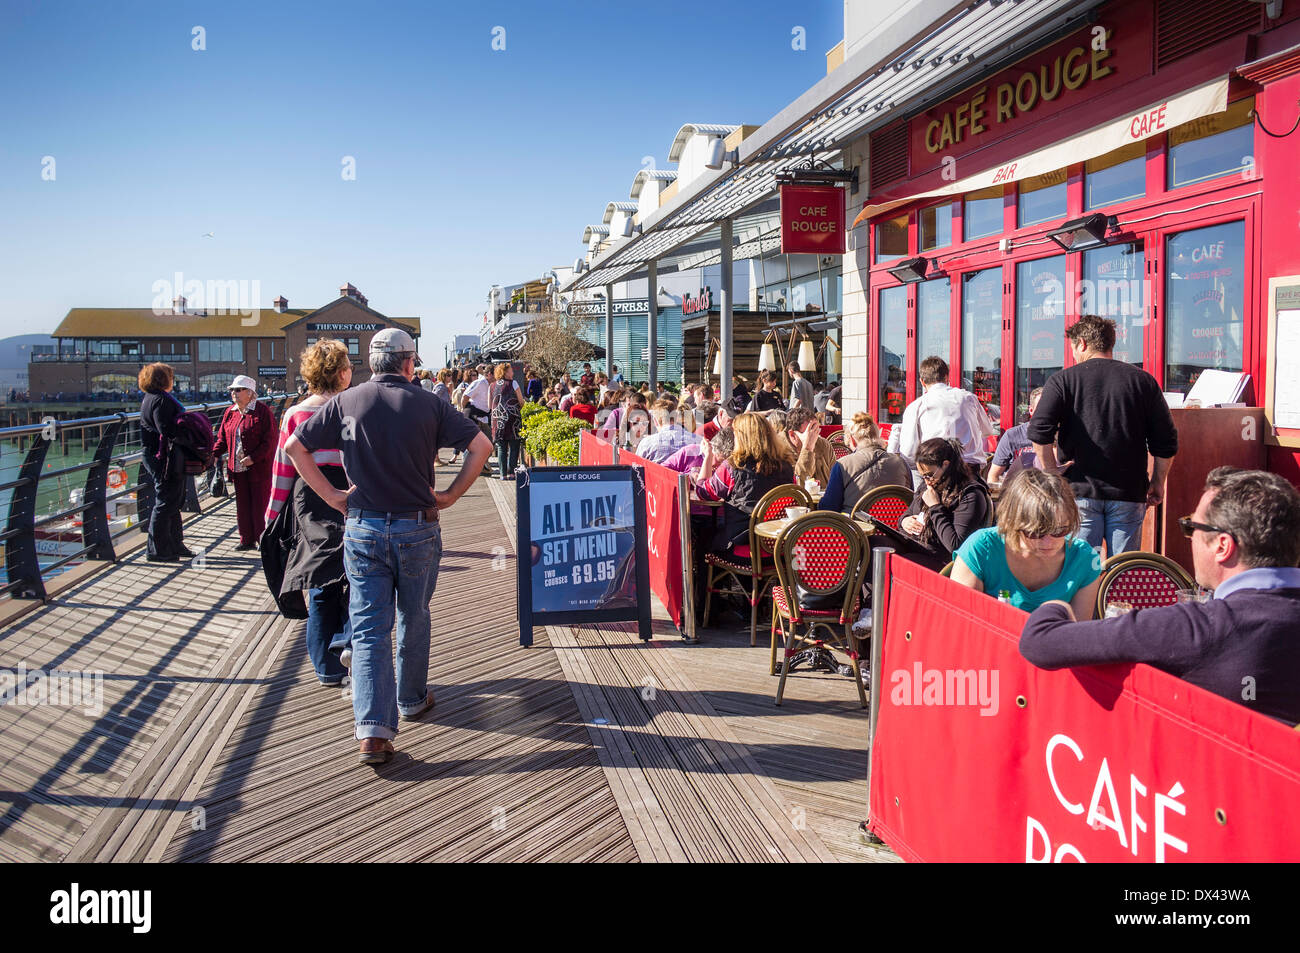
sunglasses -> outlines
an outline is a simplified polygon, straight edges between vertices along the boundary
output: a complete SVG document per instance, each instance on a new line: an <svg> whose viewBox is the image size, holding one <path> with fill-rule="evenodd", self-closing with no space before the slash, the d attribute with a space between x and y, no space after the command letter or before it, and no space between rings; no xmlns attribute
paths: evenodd
<svg viewBox="0 0 1300 953"><path fill-rule="evenodd" d="M1058 527L1049 532L1039 533L1027 533L1023 534L1026 539L1034 541L1049 537L1056 538L1063 538L1068 535L1070 531L1070 527Z"/></svg>
<svg viewBox="0 0 1300 953"><path fill-rule="evenodd" d="M1190 539L1193 535L1194 531L1201 530L1206 532L1221 533L1228 535L1235 540L1235 535L1227 530L1207 524L1197 522L1193 521L1192 516L1184 516L1179 518L1177 522L1185 537Z"/></svg>

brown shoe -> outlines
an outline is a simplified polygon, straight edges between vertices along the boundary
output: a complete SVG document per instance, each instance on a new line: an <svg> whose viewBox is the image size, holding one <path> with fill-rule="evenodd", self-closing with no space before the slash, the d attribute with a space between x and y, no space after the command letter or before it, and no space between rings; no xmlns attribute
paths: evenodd
<svg viewBox="0 0 1300 953"><path fill-rule="evenodd" d="M433 691L428 690L426 699L422 705L413 712L401 714L401 718L406 721L413 721L417 720L425 713L433 708L435 703Z"/></svg>
<svg viewBox="0 0 1300 953"><path fill-rule="evenodd" d="M387 763L393 757L394 749L391 740L374 737L361 739L360 746L359 762L365 764L380 764Z"/></svg>

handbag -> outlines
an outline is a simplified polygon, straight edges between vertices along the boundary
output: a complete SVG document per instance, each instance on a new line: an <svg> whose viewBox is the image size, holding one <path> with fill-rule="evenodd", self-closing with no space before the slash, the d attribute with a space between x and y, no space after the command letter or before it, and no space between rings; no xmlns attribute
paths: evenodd
<svg viewBox="0 0 1300 953"><path fill-rule="evenodd" d="M222 498L227 497L228 491L221 464L221 458L217 458L217 462L212 471L212 475L210 479L209 490L210 496L214 498Z"/></svg>

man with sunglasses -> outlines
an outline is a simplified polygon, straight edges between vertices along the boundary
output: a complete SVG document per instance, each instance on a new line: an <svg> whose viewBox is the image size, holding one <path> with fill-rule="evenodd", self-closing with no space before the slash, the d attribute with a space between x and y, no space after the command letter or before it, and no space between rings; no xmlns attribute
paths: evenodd
<svg viewBox="0 0 1300 953"><path fill-rule="evenodd" d="M1020 641L1021 654L1029 661L1044 668L1143 661L1203 688L1290 724L1300 723L1300 567L1300 492L1278 474L1220 466L1210 473L1195 513L1178 521L1191 542L1196 582L1214 591L1212 600L1135 611L1109 620L1077 622L1067 603L1047 602L1030 615Z"/></svg>

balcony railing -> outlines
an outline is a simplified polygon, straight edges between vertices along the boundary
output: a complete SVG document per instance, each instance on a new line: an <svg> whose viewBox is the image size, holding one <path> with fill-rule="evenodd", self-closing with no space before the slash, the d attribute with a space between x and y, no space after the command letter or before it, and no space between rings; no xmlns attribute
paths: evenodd
<svg viewBox="0 0 1300 953"><path fill-rule="evenodd" d="M0 536L4 551L6 577L0 585L0 596L46 599L45 580L69 564L84 560L117 561L114 541L127 534L141 532L153 508L153 485L142 465L143 450L140 443L139 414L119 413L92 418L58 421L0 429L0 442L6 457L13 446L24 456L15 476L8 471L0 484L0 496L11 492L5 528ZM207 493L206 479L188 477L181 512L199 512L199 498ZM85 451L80 462L47 470L46 456L52 446L62 446L64 462L77 441ZM259 398L269 404L277 419L296 396L282 394ZM186 406L207 414L215 427L229 402ZM53 546L53 552L42 553L37 538L47 548ZM65 491L65 480L81 484ZM59 557L42 563L42 555ZM51 512L38 513L38 503ZM133 481L127 468L136 467Z"/></svg>
<svg viewBox="0 0 1300 953"><path fill-rule="evenodd" d="M188 354L112 354L77 352L65 352L61 354L33 354L30 361L34 363L104 363L143 364L158 362L170 363L179 362L189 362L192 357Z"/></svg>

